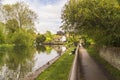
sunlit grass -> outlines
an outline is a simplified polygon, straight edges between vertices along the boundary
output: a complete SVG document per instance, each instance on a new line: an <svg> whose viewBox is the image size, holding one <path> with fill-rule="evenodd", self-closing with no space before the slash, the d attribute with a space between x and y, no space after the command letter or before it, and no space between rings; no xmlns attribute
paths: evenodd
<svg viewBox="0 0 120 80"><path fill-rule="evenodd" d="M74 55L71 55L68 53L72 52L70 51L74 49L74 47L69 48L67 51L66 51L64 55L63 55L53 64L47 69L42 73L41 73L37 79L35 80L68 80L69 73L71 68L74 57Z"/></svg>

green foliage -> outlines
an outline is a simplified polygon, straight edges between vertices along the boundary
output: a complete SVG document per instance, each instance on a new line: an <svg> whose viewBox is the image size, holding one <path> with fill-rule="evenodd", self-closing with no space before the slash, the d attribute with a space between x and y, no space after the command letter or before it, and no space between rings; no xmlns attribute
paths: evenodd
<svg viewBox="0 0 120 80"><path fill-rule="evenodd" d="M0 44L6 43L5 42L5 37L3 33L2 33L0 29Z"/></svg>
<svg viewBox="0 0 120 80"><path fill-rule="evenodd" d="M110 2L110 0L88 0L70 0L65 6L62 14L63 24L62 28L67 31L82 34L89 35L87 36L91 38L98 44L99 44L111 46L120 46L119 42L120 40L120 26L119 28L120 22L119 24L120 18L120 7L117 3L116 1Z"/></svg>
<svg viewBox="0 0 120 80"><path fill-rule="evenodd" d="M6 43L5 42L5 25L4 24L0 22L0 44Z"/></svg>
<svg viewBox="0 0 120 80"><path fill-rule="evenodd" d="M32 35L33 34L28 33L26 30L20 29L19 30L13 33L11 37L11 42L16 46L23 46L27 47L28 46L32 46L33 44L34 39Z"/></svg>
<svg viewBox="0 0 120 80"><path fill-rule="evenodd" d="M46 37L43 35L38 34L36 38L36 42L37 44L42 43L46 40Z"/></svg>
<svg viewBox="0 0 120 80"><path fill-rule="evenodd" d="M8 20L6 24L6 27L10 33L14 33L17 29L19 29L18 23L16 19L11 19L13 20Z"/></svg>
<svg viewBox="0 0 120 80"><path fill-rule="evenodd" d="M117 0L119 4L120 6L120 0Z"/></svg>
<svg viewBox="0 0 120 80"><path fill-rule="evenodd" d="M6 21L10 20L14 20L12 22L16 20L18 22L14 24L16 24L18 23L19 24L15 27L23 28L27 27L25 28L32 28L34 24L34 21L37 20L37 16L36 13L31 10L28 5L23 2L18 2L14 4L9 5L11 4L9 4L3 5L3 13L5 16L4 17ZM10 25L13 27L12 25L14 25L12 24Z"/></svg>
<svg viewBox="0 0 120 80"><path fill-rule="evenodd" d="M34 44L33 40L34 42L36 35L34 31L35 30L34 27L34 23L37 19L37 17L36 13L31 10L28 5L27 5L23 2L18 2L14 4L8 4L2 5L1 10L2 10L0 14L3 14L3 18L5 19L3 19L5 23L4 27L1 27L1 22L0 25L0 44L3 43L5 43L5 40L7 44L14 44L16 46L27 46L25 47L30 46Z"/></svg>
<svg viewBox="0 0 120 80"><path fill-rule="evenodd" d="M46 38L46 42L51 42L53 39L53 34L49 31L48 31L44 34Z"/></svg>
<svg viewBox="0 0 120 80"><path fill-rule="evenodd" d="M13 48L14 45L8 44L1 44L0 47L0 52L3 51L9 50L9 49Z"/></svg>
<svg viewBox="0 0 120 80"><path fill-rule="evenodd" d="M52 47L50 46L46 46L46 53L49 54L51 53L52 49Z"/></svg>

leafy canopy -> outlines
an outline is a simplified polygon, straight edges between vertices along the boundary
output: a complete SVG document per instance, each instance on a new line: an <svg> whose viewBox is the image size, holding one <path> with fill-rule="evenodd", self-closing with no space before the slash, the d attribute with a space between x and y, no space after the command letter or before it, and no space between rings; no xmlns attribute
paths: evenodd
<svg viewBox="0 0 120 80"><path fill-rule="evenodd" d="M91 38L98 44L100 44L110 46L120 46L120 26L120 6L118 5L116 0L113 0L112 2L109 0L88 0L70 0L64 7L62 14L63 25L62 28L67 31L80 34L84 34Z"/></svg>

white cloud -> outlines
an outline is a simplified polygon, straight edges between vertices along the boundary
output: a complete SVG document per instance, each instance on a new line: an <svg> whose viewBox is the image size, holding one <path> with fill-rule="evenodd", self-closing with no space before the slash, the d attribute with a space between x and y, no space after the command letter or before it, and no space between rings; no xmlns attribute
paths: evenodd
<svg viewBox="0 0 120 80"><path fill-rule="evenodd" d="M59 30L61 30L59 28L61 24L61 19L60 18L61 14L61 10L66 2L68 1L66 0L61 0L58 2L54 4L49 4L45 5L39 2L41 1L38 0L4 0L3 4L4 3L5 4L6 3L10 3L11 4L16 2L17 1L23 1L27 3L30 7L32 9L37 13L39 17L39 21L37 22L40 22L35 25L37 26L35 26L38 31L40 31L40 33L43 33L48 30L52 31L54 33Z"/></svg>

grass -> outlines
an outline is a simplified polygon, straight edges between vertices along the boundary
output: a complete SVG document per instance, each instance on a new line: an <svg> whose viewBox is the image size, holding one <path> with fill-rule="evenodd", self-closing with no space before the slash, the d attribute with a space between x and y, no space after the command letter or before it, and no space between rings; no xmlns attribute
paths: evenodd
<svg viewBox="0 0 120 80"><path fill-rule="evenodd" d="M113 79L114 80L120 80L120 71L116 68L114 67L106 61L101 57L99 55L97 49L94 48L96 47L88 47L87 49L92 58L96 61L101 65L103 65L101 66L105 69L103 70L106 70L110 77L111 76Z"/></svg>
<svg viewBox="0 0 120 80"><path fill-rule="evenodd" d="M54 63L42 73L41 73L37 79L35 80L68 80L69 73L71 68L74 57L74 55L71 55L69 54L71 51L72 50L75 48L73 47L69 48L65 53L66 54L64 54Z"/></svg>

